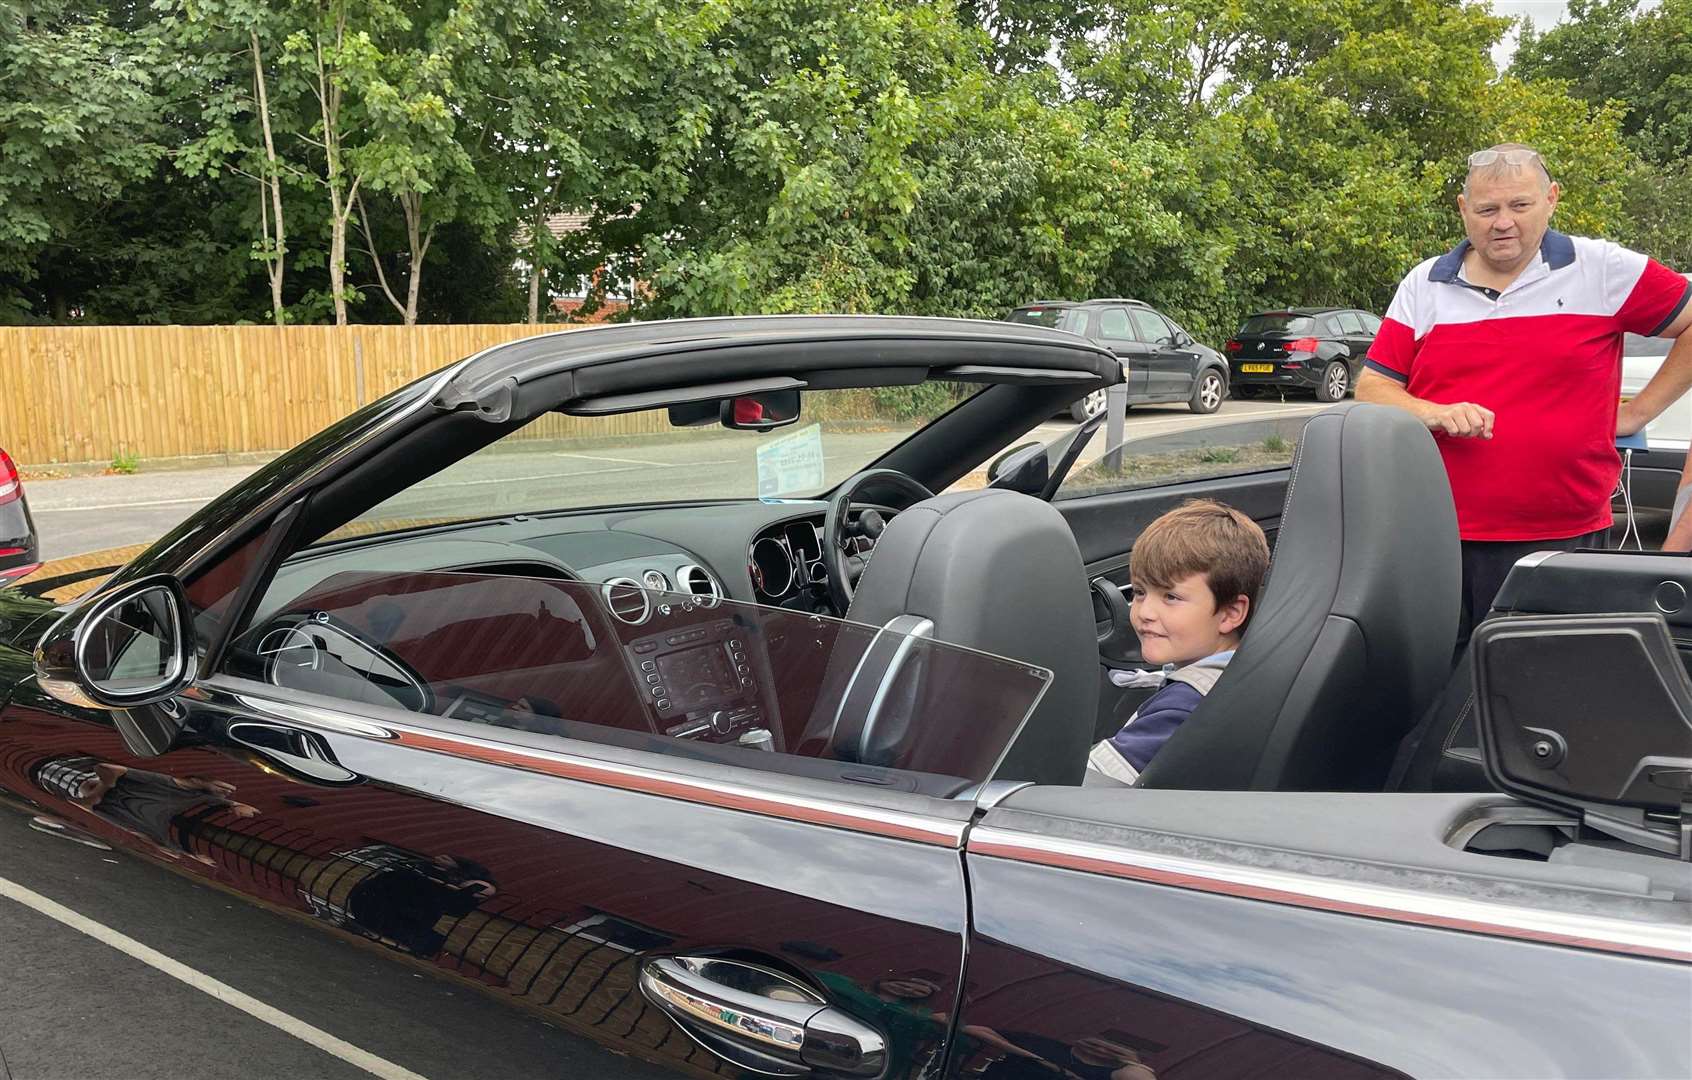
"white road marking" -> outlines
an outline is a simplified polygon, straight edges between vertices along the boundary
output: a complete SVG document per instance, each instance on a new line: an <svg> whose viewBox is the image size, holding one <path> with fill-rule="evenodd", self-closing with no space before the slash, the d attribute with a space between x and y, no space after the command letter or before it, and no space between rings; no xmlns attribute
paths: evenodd
<svg viewBox="0 0 1692 1080"><path fill-rule="evenodd" d="M427 1080L419 1074L359 1048L256 999L216 979L183 964L135 940L8 879L0 878L0 894L64 925L93 938L181 982L383 1080Z"/></svg>
<svg viewBox="0 0 1692 1080"><path fill-rule="evenodd" d="M174 505L202 504L210 501L215 495L205 497L147 501L143 502L126 502L58 507L31 507L31 513L36 516L54 513L96 511L158 507Z"/></svg>
<svg viewBox="0 0 1692 1080"><path fill-rule="evenodd" d="M557 452L552 456L572 458L580 458L586 460L608 462L620 464L666 467L667 463L631 458L602 455L596 455L573 452Z"/></svg>

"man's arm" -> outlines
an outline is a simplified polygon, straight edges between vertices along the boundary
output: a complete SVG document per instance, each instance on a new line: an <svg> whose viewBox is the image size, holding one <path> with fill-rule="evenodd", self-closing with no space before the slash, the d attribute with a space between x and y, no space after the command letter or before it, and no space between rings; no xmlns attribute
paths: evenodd
<svg viewBox="0 0 1692 1080"><path fill-rule="evenodd" d="M1621 437L1637 433L1692 388L1692 333L1685 332L1692 323L1692 304L1688 304L1678 317L1660 336L1677 339L1661 366L1637 396L1619 407L1616 433ZM1683 474L1682 486L1692 478Z"/></svg>
<svg viewBox="0 0 1692 1080"><path fill-rule="evenodd" d="M1495 417L1492 411L1472 402L1438 403L1415 397L1400 383L1373 370L1365 369L1357 383L1356 398L1361 401L1397 407L1409 412L1433 432L1458 437L1492 438Z"/></svg>

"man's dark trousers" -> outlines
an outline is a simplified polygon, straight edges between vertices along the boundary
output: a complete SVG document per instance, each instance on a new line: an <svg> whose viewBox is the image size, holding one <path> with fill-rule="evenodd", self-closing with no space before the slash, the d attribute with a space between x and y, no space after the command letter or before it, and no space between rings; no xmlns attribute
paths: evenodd
<svg viewBox="0 0 1692 1080"><path fill-rule="evenodd" d="M1511 569L1518 560L1537 551L1558 550L1574 550L1578 548L1604 548L1608 546L1609 529L1605 529L1569 538L1533 541L1462 541L1462 595L1457 650L1459 657L1467 644L1474 626L1485 618Z"/></svg>

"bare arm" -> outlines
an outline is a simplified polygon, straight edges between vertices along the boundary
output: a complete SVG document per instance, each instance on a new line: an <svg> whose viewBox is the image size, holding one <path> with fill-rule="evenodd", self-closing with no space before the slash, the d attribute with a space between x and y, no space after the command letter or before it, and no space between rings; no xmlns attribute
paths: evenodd
<svg viewBox="0 0 1692 1080"><path fill-rule="evenodd" d="M1692 388L1692 333L1682 332L1659 368L1639 394L1629 401L1622 404L1618 412L1617 433L1622 436L1636 434ZM1692 316L1692 305L1688 305L1686 316ZM1683 475L1682 485L1688 481Z"/></svg>
<svg viewBox="0 0 1692 1080"><path fill-rule="evenodd" d="M1365 369L1357 385L1357 400L1400 408L1414 415L1431 431L1455 437L1474 437L1490 439L1493 433L1494 415L1491 410L1471 402L1437 403L1413 396L1399 383L1372 370Z"/></svg>

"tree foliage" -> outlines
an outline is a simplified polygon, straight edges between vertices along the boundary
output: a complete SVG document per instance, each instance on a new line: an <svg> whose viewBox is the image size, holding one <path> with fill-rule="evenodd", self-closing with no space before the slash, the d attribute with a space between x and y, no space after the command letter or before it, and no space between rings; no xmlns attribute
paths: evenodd
<svg viewBox="0 0 1692 1080"><path fill-rule="evenodd" d="M1564 187L1563 228L1616 237L1686 266L1692 252L1692 0L1669 0L1643 13L1629 0L1574 0L1566 25L1524 35L1513 69L1500 75L1489 58L1509 23L1459 0L506 0L28 0L0 15L0 321L409 321L522 318L532 296L589 276L590 304L615 283L633 283L636 316L799 311L875 311L992 317L1033 298L1126 294L1149 300L1213 341L1257 306L1322 302L1382 308L1405 269L1458 238L1453 203L1468 151L1504 139L1538 144ZM585 215L586 228L555 236L549 216Z"/></svg>

